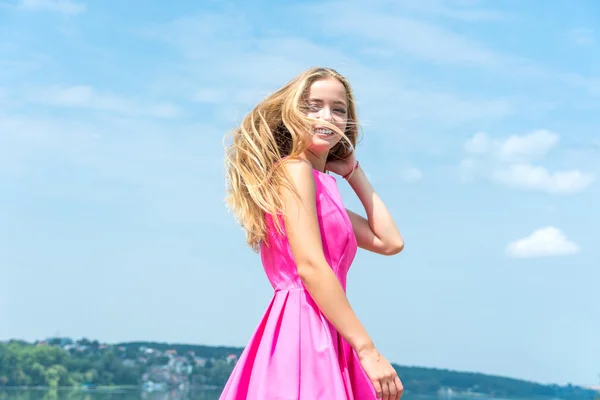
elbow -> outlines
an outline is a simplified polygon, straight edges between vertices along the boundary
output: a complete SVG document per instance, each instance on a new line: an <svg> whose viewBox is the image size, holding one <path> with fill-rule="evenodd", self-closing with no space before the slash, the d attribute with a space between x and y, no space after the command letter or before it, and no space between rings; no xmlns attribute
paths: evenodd
<svg viewBox="0 0 600 400"><path fill-rule="evenodd" d="M318 274L320 263L316 262L302 262L297 264L297 268L298 276L304 284L309 284L315 280Z"/></svg>
<svg viewBox="0 0 600 400"><path fill-rule="evenodd" d="M384 255L389 256L395 255L401 252L404 248L404 242L405 241L401 240L400 241L393 243L389 245L384 248L383 253Z"/></svg>

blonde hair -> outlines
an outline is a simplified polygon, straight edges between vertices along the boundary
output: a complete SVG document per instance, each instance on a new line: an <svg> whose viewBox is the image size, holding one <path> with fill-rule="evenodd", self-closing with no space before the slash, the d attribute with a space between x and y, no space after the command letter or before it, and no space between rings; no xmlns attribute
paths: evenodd
<svg viewBox="0 0 600 400"><path fill-rule="evenodd" d="M307 149L312 129L317 120L309 118L305 115L308 105L305 99L313 82L328 78L334 78L341 82L345 88L347 97L347 124L344 132L326 121L319 121L320 126L327 126L342 136L342 140L329 151L328 160L345 158L353 152L357 141L358 132L353 94L349 82L334 69L317 67L306 70L258 104L243 120L240 126L232 131L233 141L226 149L227 203L246 232L246 241L253 250L258 251L267 234L267 224L265 214L272 215L277 228L281 233L281 223L276 216L283 212L283 203L279 193L282 186L295 193L294 184L282 166L286 158L296 157Z"/></svg>

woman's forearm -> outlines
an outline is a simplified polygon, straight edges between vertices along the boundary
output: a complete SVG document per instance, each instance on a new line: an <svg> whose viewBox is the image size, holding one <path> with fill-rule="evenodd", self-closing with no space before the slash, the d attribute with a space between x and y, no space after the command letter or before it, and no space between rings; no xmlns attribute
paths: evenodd
<svg viewBox="0 0 600 400"><path fill-rule="evenodd" d="M374 349L374 344L351 307L344 291L340 283L331 268L324 259L320 263L312 265L307 264L298 266L299 275L307 290L323 314L328 320L357 353L368 351Z"/></svg>
<svg viewBox="0 0 600 400"><path fill-rule="evenodd" d="M380 197L375 191L368 179L362 168L358 167L348 180L348 182L357 195L365 210L369 226L375 236L390 253L396 253L402 250L404 246L403 239L389 211Z"/></svg>
<svg viewBox="0 0 600 400"><path fill-rule="evenodd" d="M298 196L286 188L282 188L282 197L285 205L284 220L286 232L293 258L296 264L298 274L306 289L324 316L357 352L373 348L372 342L350 306L345 293L337 277L328 263L323 252L319 221L317 215L316 192L316 184L312 165L306 161L296 160L291 160L285 165L295 184Z"/></svg>

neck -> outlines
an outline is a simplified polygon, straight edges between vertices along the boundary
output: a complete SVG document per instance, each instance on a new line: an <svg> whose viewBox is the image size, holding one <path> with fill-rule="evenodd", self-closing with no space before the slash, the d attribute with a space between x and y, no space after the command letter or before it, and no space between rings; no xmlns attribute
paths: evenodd
<svg viewBox="0 0 600 400"><path fill-rule="evenodd" d="M312 164L313 168L319 171L324 172L325 172L325 166L327 158L327 154L319 154L308 150L304 152L304 154L305 158Z"/></svg>

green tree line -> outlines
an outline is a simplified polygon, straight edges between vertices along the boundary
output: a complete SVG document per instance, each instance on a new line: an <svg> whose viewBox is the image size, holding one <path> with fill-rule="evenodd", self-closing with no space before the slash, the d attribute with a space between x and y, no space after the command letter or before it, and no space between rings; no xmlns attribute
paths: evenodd
<svg viewBox="0 0 600 400"><path fill-rule="evenodd" d="M545 385L533 382L522 380L478 373L453 371L442 369L402 366L393 364L402 380L407 391L423 394L435 394L441 388L450 388L456 393L478 393L498 398L557 399L569 400L582 399L594 399L598 396L595 391L570 384L565 386L553 385Z"/></svg>
<svg viewBox="0 0 600 400"><path fill-rule="evenodd" d="M47 345L35 345L18 341L11 341L7 343L0 343L0 386L47 386L51 387L66 386L73 386L85 384L96 385L137 385L142 372L139 366L125 366L114 352L109 349L78 355L71 354L59 347Z"/></svg>
<svg viewBox="0 0 600 400"><path fill-rule="evenodd" d="M98 342L84 339L77 342L78 347L84 346L85 350L65 350L59 346L60 340L41 345L32 344L21 341L0 342L0 386L78 386L84 384L103 386L117 385L122 386L139 385L143 374L154 365L165 365L169 359L164 356L149 357L139 349L145 347L161 351L176 350L178 355L188 358L193 367L192 382L221 388L225 384L234 366L225 360L229 354L241 355L242 348L147 342L137 342L121 343L110 346L101 346ZM471 393L500 398L583 400L599 400L595 391L571 385L544 385L533 382L478 373L462 372L439 369L394 365L404 384L407 393L435 395L440 389L450 389L458 394ZM193 362L193 355L204 358L207 363L203 366L196 366ZM142 356L145 362L124 363L123 360L138 360Z"/></svg>

